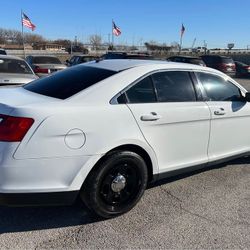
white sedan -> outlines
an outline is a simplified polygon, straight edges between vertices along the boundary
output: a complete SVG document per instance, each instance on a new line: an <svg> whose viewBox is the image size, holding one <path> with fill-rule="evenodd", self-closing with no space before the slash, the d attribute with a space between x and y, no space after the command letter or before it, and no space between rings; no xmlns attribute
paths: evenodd
<svg viewBox="0 0 250 250"><path fill-rule="evenodd" d="M205 166L249 153L250 149L250 116L249 93L230 77L216 70L189 64L135 60L106 60L87 63L73 67L27 84L21 87L0 90L0 204L13 205L72 204L79 194L87 206L99 215L106 218L114 217L130 210L138 202L149 182L184 171Z"/></svg>

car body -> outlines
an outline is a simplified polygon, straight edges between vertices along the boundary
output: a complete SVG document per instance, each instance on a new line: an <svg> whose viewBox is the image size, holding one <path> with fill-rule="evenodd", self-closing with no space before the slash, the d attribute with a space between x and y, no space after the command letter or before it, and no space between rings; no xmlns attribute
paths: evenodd
<svg viewBox="0 0 250 250"><path fill-rule="evenodd" d="M235 73L235 64L232 58L231 57L216 55L202 55L201 57L202 59L205 63L207 67L209 67L222 71L222 72L231 76L233 76Z"/></svg>
<svg viewBox="0 0 250 250"><path fill-rule="evenodd" d="M189 64L144 60L126 60L106 60L91 62L72 67L18 88L0 89L0 150L1 154L0 171L0 203L7 205L71 204L79 194L86 205L102 217L109 218L129 211L139 200L149 182L195 168L200 168L249 153L250 149L250 114L249 93L229 76L210 68Z"/></svg>
<svg viewBox="0 0 250 250"><path fill-rule="evenodd" d="M28 64L22 59L18 57L4 55L0 55L0 85L20 85L25 84L34 80L38 78L34 73Z"/></svg>
<svg viewBox="0 0 250 250"><path fill-rule="evenodd" d="M113 59L135 59L139 60L137 59L144 60L152 59L154 58L150 55L146 53L134 53L118 52L109 52L105 54L100 58L105 59L110 59L108 60Z"/></svg>
<svg viewBox="0 0 250 250"><path fill-rule="evenodd" d="M67 66L61 63L61 62L58 58L54 56L50 56L38 55L37 56L33 55L35 56L28 56L27 55L26 60L28 63L32 68L36 75L40 76L38 77L43 77L56 72L64 69L68 67Z"/></svg>
<svg viewBox="0 0 250 250"><path fill-rule="evenodd" d="M172 56L168 58L167 57L167 61L178 62L185 63L189 63L198 65L202 66L206 66L206 65L200 57L186 56Z"/></svg>
<svg viewBox="0 0 250 250"><path fill-rule="evenodd" d="M68 60L66 62L67 66L70 66L68 67L72 66L87 62L92 61L98 58L96 56L86 55L75 55L73 56Z"/></svg>
<svg viewBox="0 0 250 250"><path fill-rule="evenodd" d="M236 71L235 75L237 76L235 77L249 77L250 75L250 65L244 63L239 61L235 61Z"/></svg>
<svg viewBox="0 0 250 250"><path fill-rule="evenodd" d="M7 55L6 51L4 49L0 48L0 55Z"/></svg>

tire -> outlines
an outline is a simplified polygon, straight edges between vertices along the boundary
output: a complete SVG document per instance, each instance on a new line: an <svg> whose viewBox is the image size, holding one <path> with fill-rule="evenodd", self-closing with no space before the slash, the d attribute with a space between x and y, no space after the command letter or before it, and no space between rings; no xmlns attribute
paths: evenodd
<svg viewBox="0 0 250 250"><path fill-rule="evenodd" d="M147 185L148 177L148 172L146 164L142 157L134 152L126 151L115 151L106 157L103 162L93 169L88 176L79 195L87 207L103 218L110 218L118 216L127 212L135 206L142 196Z"/></svg>

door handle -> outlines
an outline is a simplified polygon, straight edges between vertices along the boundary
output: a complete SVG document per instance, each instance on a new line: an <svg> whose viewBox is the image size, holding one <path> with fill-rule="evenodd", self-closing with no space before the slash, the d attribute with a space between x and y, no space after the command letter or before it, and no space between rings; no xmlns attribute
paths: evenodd
<svg viewBox="0 0 250 250"><path fill-rule="evenodd" d="M214 115L225 115L226 113L224 110L224 108L220 108L219 110L214 111Z"/></svg>
<svg viewBox="0 0 250 250"><path fill-rule="evenodd" d="M155 121L160 119L162 117L156 114L158 113L152 112L151 113L147 115L143 115L139 118L143 121Z"/></svg>

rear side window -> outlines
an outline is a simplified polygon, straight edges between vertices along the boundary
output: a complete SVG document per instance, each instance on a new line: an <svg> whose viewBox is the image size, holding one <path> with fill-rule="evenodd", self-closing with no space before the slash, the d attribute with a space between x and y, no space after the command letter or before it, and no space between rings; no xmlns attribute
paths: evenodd
<svg viewBox="0 0 250 250"><path fill-rule="evenodd" d="M47 96L61 99L65 99L103 80L117 73L117 72L109 70L98 68L91 67L80 65L81 66L76 66L51 75L45 78L41 78L23 86L27 90L43 95Z"/></svg>
<svg viewBox="0 0 250 250"><path fill-rule="evenodd" d="M196 97L192 81L191 80L188 72L173 71L170 72L162 72L153 74L152 77L157 93L158 101L161 102L185 102L196 101Z"/></svg>
<svg viewBox="0 0 250 250"><path fill-rule="evenodd" d="M129 103L149 103L156 102L156 98L155 93L153 86L152 81L150 77L147 77L137 83L129 89L126 93L127 98Z"/></svg>
<svg viewBox="0 0 250 250"><path fill-rule="evenodd" d="M208 101L236 101L240 99L241 98L241 94L239 88L237 87L232 83L228 81L226 81L222 78L221 77L210 74L204 73L196 73L205 90L207 97Z"/></svg>

